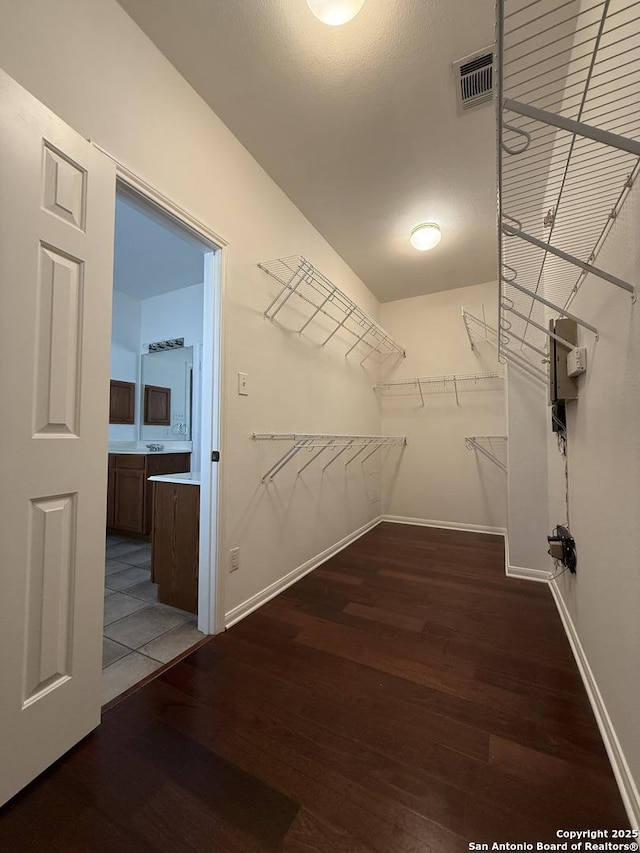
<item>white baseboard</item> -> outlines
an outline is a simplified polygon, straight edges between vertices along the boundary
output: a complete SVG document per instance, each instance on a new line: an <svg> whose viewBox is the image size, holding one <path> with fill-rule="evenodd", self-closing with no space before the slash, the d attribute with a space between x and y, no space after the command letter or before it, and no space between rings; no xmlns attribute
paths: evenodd
<svg viewBox="0 0 640 853"><path fill-rule="evenodd" d="M515 566L510 563L510 554L508 533L505 532L505 572L508 577L544 583L548 582L551 576L551 571L518 566Z"/></svg>
<svg viewBox="0 0 640 853"><path fill-rule="evenodd" d="M384 514L380 517L379 521L430 527L461 531L506 536L506 531L504 528L470 524L417 518L399 516Z"/></svg>
<svg viewBox="0 0 640 853"><path fill-rule="evenodd" d="M635 829L640 829L640 794L629 768L606 707L570 614L558 589L556 582L552 581L549 585L581 676L607 752L631 826Z"/></svg>
<svg viewBox="0 0 640 853"><path fill-rule="evenodd" d="M548 583L551 573L543 570L516 566L512 566L507 561L506 566L506 575L509 577L538 582Z"/></svg>
<svg viewBox="0 0 640 853"><path fill-rule="evenodd" d="M311 559L307 561L286 575L254 595L225 614L225 629L230 627L270 600L285 589L344 549L380 523L382 517L378 516Z"/></svg>

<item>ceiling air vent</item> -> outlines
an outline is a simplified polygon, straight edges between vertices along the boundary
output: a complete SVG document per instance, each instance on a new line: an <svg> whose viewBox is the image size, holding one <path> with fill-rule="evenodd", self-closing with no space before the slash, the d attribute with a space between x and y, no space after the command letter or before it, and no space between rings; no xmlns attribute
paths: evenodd
<svg viewBox="0 0 640 853"><path fill-rule="evenodd" d="M458 113L464 112L491 101L493 93L493 50L489 48L453 63L456 80Z"/></svg>

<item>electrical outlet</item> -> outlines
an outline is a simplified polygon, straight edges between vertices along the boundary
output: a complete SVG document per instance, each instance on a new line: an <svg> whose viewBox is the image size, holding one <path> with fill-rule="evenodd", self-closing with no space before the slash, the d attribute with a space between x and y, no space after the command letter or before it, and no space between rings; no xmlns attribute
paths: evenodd
<svg viewBox="0 0 640 853"><path fill-rule="evenodd" d="M244 372L238 372L238 394L244 396L248 396L249 393L248 388L248 374Z"/></svg>
<svg viewBox="0 0 640 853"><path fill-rule="evenodd" d="M240 568L240 561L239 546L234 548L230 549L230 564L229 571L230 573L236 571Z"/></svg>

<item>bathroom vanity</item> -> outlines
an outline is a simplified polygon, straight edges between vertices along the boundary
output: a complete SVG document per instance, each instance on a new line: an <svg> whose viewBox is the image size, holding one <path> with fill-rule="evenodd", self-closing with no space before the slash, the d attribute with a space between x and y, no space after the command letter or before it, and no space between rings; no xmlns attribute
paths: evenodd
<svg viewBox="0 0 640 853"><path fill-rule="evenodd" d="M109 453L108 464L107 531L119 531L148 537L151 532L152 522L152 487L148 480L150 476L189 471L191 453L170 451L148 452L137 450Z"/></svg>
<svg viewBox="0 0 640 853"><path fill-rule="evenodd" d="M197 472L192 473L150 476L149 488L153 488L152 562L152 581L158 585L158 601L197 614L198 593L200 480Z"/></svg>

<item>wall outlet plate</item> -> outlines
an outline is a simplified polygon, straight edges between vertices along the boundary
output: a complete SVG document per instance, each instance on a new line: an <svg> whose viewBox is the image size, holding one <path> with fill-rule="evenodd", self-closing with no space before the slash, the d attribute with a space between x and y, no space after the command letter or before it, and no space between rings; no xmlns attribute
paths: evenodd
<svg viewBox="0 0 640 853"><path fill-rule="evenodd" d="M248 396L249 393L248 388L248 374L244 372L238 372L238 394L244 396Z"/></svg>

